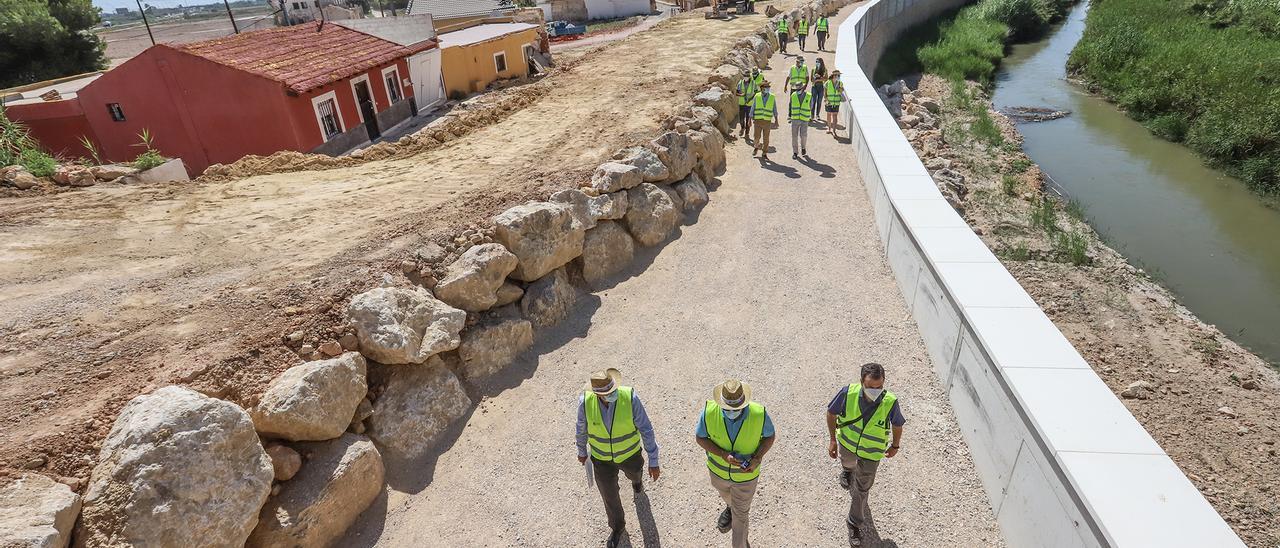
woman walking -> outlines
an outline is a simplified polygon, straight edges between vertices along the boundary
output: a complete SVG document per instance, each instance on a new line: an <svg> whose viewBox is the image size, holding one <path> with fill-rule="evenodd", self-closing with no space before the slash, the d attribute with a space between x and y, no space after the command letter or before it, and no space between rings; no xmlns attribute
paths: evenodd
<svg viewBox="0 0 1280 548"><path fill-rule="evenodd" d="M824 86L825 90L826 112L828 131L833 137L836 136L837 122L840 107L841 103L845 100L845 96L842 84L839 78L840 74L840 70L832 70Z"/></svg>
<svg viewBox="0 0 1280 548"><path fill-rule="evenodd" d="M812 69L811 74L812 85L811 89L812 101L812 118L816 121L821 119L820 113L824 94L824 85L825 81L828 76L828 71L822 58L817 58L815 68Z"/></svg>

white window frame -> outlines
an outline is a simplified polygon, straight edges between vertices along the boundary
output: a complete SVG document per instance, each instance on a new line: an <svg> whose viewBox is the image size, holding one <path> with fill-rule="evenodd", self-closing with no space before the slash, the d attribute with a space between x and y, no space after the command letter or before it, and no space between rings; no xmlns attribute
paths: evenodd
<svg viewBox="0 0 1280 548"><path fill-rule="evenodd" d="M495 69L498 76L501 78L502 72L509 70L509 64L506 55L506 50L493 53ZM504 66L506 67L499 69L497 59L502 56Z"/></svg>
<svg viewBox="0 0 1280 548"><path fill-rule="evenodd" d="M375 115L378 111L378 106L376 103L376 98L367 72L349 80L354 104L361 123L367 123L359 104L358 95L356 91L356 84L362 81L368 86L370 98L374 105Z"/></svg>
<svg viewBox="0 0 1280 548"><path fill-rule="evenodd" d="M316 118L318 131L320 132L323 142L328 142L331 138L325 133L324 124L318 106L325 101L332 100L334 105L335 115L340 129L339 135L347 131L347 127L343 119L339 102L337 100L336 91L331 91L312 98L312 104L313 112Z"/></svg>
<svg viewBox="0 0 1280 548"><path fill-rule="evenodd" d="M398 72L398 65L393 65L386 68L381 71L383 83L388 105L391 105L397 103L392 98L390 88L385 85L388 80L388 75L394 73L395 75L394 81L398 89L401 101L405 99L404 87L400 80L400 76Z"/></svg>

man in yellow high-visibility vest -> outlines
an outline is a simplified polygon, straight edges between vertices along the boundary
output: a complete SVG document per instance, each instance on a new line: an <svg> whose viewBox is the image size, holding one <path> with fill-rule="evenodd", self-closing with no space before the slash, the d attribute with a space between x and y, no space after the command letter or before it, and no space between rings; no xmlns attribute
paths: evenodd
<svg viewBox="0 0 1280 548"><path fill-rule="evenodd" d="M749 548L748 536L750 520L750 506L756 490L761 464L776 439L772 421L762 404L752 401L750 385L734 380L729 380L713 388L713 400L706 402L700 416L695 438L698 445L706 452L710 481L727 505L717 519L717 527L722 533L732 530L732 548Z"/></svg>
<svg viewBox="0 0 1280 548"><path fill-rule="evenodd" d="M818 46L818 51L825 51L825 44L829 30L829 22L827 16L821 15L818 19L815 26L815 30Z"/></svg>
<svg viewBox="0 0 1280 548"><path fill-rule="evenodd" d="M796 56L795 63L789 70L786 85L788 89L798 84L808 84L809 80L809 71L805 64L803 56Z"/></svg>
<svg viewBox="0 0 1280 548"><path fill-rule="evenodd" d="M807 142L807 132L812 116L812 96L807 86L801 83L797 83L793 86L789 101L788 117L791 127L791 137L793 152L793 159L799 159L802 155L808 159L806 148Z"/></svg>
<svg viewBox="0 0 1280 548"><path fill-rule="evenodd" d="M776 31L779 44L780 52L785 54L789 33L789 24L785 15L779 17L776 26Z"/></svg>
<svg viewBox="0 0 1280 548"><path fill-rule="evenodd" d="M851 493L851 506L846 520L852 538L859 543L863 527L870 514L868 499L881 458L894 457L899 451L904 420L896 394L884 389L886 375L882 365L874 363L862 365L860 382L840 388L828 406L826 420L830 438L828 452L831 458L840 458L842 469L839 483Z"/></svg>
<svg viewBox="0 0 1280 548"><path fill-rule="evenodd" d="M805 44L809 29L809 23L806 17L802 16L796 21L796 35L799 47L802 52L805 51Z"/></svg>
<svg viewBox="0 0 1280 548"><path fill-rule="evenodd" d="M641 447L648 456L648 474L655 482L660 475L657 446L652 425L642 402L631 387L621 385L621 373L615 368L593 373L578 401L576 433L575 438L578 462L592 465L594 480L603 500L604 509L611 532L606 544L607 548L616 548L625 536L625 516L619 494L618 475L622 471L631 482L637 496L643 496L642 470L645 460L641 453Z"/></svg>
<svg viewBox="0 0 1280 548"><path fill-rule="evenodd" d="M762 160L768 161L770 131L777 125L777 115L776 98L771 92L771 83L766 79L760 84L760 89L752 103L751 115L753 126L753 156L760 150Z"/></svg>
<svg viewBox="0 0 1280 548"><path fill-rule="evenodd" d="M739 111L739 122L740 128L739 137L746 138L750 129L751 121L751 107L759 88L759 83L764 80L758 68L753 67L749 73L745 74L737 84L735 92L738 99Z"/></svg>
<svg viewBox="0 0 1280 548"><path fill-rule="evenodd" d="M827 130L834 138L838 125L838 118L840 107L845 98L844 88L841 80L839 70L833 70L830 75L824 83L824 96Z"/></svg>

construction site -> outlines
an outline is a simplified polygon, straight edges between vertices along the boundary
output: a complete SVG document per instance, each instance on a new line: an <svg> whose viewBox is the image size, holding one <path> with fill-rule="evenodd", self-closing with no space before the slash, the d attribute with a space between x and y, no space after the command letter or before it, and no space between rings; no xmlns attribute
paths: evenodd
<svg viewBox="0 0 1280 548"><path fill-rule="evenodd" d="M1280 469L1274 450L1277 375L1262 362L1227 340L1224 350L1256 386L1235 409L1252 416L1258 463L1234 493L1190 454L1194 425L1127 408L1118 396L1130 379L1095 372L1097 357L1042 311L1044 288L1022 288L947 201L864 74L903 29L962 3L952 0L769 0L748 13L736 3L692 9L554 54L545 74L511 79L448 107L405 136L338 156L288 150L214 164L187 180L5 189L0 204L0 546L616 546L720 546L731 542L715 519L729 503L708 484L708 455L691 436L714 389L728 378L749 382L777 432L749 507L752 546L1274 546L1280 539L1270 481L1252 474ZM612 528L572 446L571 426L593 372L608 367L642 399L662 454L661 476L622 493L627 532ZM907 419L901 452L881 462L864 526L846 520L850 494L823 430L823 410L832 395L856 382L866 362L878 362ZM841 70L845 92L834 133L812 129L805 153L788 159L786 84L795 57ZM739 107L734 89L757 68L780 98L770 162L737 134ZM779 50L778 26L830 27L825 51ZM394 108L395 77L370 89Z"/></svg>

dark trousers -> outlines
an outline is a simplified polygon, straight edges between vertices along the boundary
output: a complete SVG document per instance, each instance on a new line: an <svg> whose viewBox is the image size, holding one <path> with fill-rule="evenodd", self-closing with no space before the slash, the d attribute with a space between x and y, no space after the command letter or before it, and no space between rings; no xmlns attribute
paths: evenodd
<svg viewBox="0 0 1280 548"><path fill-rule="evenodd" d="M824 94L823 90L824 86L821 84L817 84L811 87L812 105L812 111L811 115L814 120L819 120L820 118L821 105L823 100Z"/></svg>
<svg viewBox="0 0 1280 548"><path fill-rule="evenodd" d="M803 33L797 34L797 40L799 45L799 49L803 51L805 46L807 35Z"/></svg>
<svg viewBox="0 0 1280 548"><path fill-rule="evenodd" d="M621 530L625 525L625 515L619 492L618 474L620 469L633 484L641 483L644 460L642 452L638 452L621 463L603 462L592 457L594 473L594 478L603 500L610 530Z"/></svg>
<svg viewBox="0 0 1280 548"><path fill-rule="evenodd" d="M777 33L779 43L780 51L785 54L788 38L788 33L782 32Z"/></svg>
<svg viewBox="0 0 1280 548"><path fill-rule="evenodd" d="M818 48L821 51L825 49L825 44L827 36L827 32L821 31L817 31L816 33Z"/></svg>

